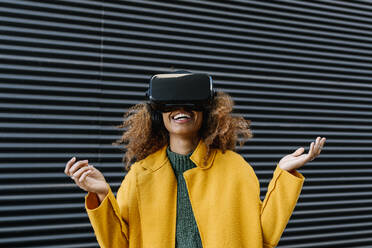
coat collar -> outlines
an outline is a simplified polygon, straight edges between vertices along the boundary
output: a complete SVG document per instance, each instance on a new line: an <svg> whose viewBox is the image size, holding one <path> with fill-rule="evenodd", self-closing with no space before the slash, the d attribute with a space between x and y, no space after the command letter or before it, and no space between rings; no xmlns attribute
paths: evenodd
<svg viewBox="0 0 372 248"><path fill-rule="evenodd" d="M204 159L206 155L207 151L207 147L202 139L201 139L198 144L196 148L192 154L190 158L195 164L198 167L202 169L207 169L211 167L216 154L216 150L212 148L210 155L207 160L204 164ZM168 145L166 145L157 151L151 154L141 161L142 167L143 167L152 171L156 171L169 162L169 160L167 156L166 151Z"/></svg>

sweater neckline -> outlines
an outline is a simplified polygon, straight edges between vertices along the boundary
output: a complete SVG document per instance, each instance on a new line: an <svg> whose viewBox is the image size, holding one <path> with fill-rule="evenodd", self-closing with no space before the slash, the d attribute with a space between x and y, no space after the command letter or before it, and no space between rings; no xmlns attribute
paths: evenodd
<svg viewBox="0 0 372 248"><path fill-rule="evenodd" d="M197 166L192 162L192 161L190 158L193 153L194 152L190 152L190 153L185 155L176 153L171 151L169 145L166 150L168 158L174 171L176 175L177 176L182 175L183 171L184 173L185 171L193 168Z"/></svg>
<svg viewBox="0 0 372 248"><path fill-rule="evenodd" d="M170 146L167 147L167 152L168 156L171 155L178 158L190 158L192 155L194 151L194 150L189 153L185 155L177 153L174 152L170 150Z"/></svg>

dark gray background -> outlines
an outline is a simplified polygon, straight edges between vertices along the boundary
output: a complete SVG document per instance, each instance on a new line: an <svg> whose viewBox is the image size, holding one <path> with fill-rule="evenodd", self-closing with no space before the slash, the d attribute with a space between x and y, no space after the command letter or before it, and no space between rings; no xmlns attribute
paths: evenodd
<svg viewBox="0 0 372 248"><path fill-rule="evenodd" d="M327 143L320 157L301 170L307 179L301 197L278 247L372 247L372 157L371 153L372 65L372 5L370 1L202 1L178 1L172 4L165 1L35 1L9 0L0 3L0 247L40 247L69 248L98 247L84 209L84 195L63 172L66 161L74 155L79 159L89 159L91 163L101 169L115 192L125 174L121 161L122 151L111 145L122 133L115 126L121 123L123 115L131 105L143 101L148 79L154 74L179 69L210 73L214 79L216 87L231 94L236 103L235 112L251 120L254 138L238 150L254 168L260 180L263 196L276 164L280 158L304 145L307 153L309 144L318 136L327 136Z"/></svg>

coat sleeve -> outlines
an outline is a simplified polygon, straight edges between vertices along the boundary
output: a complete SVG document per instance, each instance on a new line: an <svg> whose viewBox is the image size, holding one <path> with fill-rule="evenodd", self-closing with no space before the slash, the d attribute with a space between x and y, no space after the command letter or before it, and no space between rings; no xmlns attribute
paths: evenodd
<svg viewBox="0 0 372 248"><path fill-rule="evenodd" d="M87 213L99 244L101 248L127 248L129 245L129 208L126 202L129 202L131 195L131 187L133 187L131 183L131 173L128 173L118 191L117 198L120 199L120 208L116 198L110 189L108 194L100 204L95 193L88 193L85 201Z"/></svg>
<svg viewBox="0 0 372 248"><path fill-rule="evenodd" d="M269 248L276 247L285 228L291 216L301 192L304 180L304 177L299 172L295 171L292 173L284 170L277 166L274 172L272 180L269 184L266 196L261 207L261 223L263 235L264 248Z"/></svg>

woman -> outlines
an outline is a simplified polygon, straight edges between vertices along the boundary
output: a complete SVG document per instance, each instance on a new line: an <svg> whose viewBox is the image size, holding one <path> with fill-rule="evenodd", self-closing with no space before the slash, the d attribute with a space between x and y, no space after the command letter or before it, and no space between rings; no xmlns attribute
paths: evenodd
<svg viewBox="0 0 372 248"><path fill-rule="evenodd" d="M319 155L326 139L319 137L311 143L308 154L303 154L304 148L298 148L295 152L284 157L278 163L268 189L265 200L261 203L259 183L251 166L238 154L233 151L238 138L248 139L252 136L249 127L249 122L241 117L231 116L233 102L227 94L220 92L211 96L207 104L183 103L157 109L157 104L142 103L135 106L130 110L121 126L127 130L117 143L127 143L125 157L128 173L118 191L116 199L101 173L86 160L78 161L74 157L66 164L65 173L72 178L79 187L89 192L86 198L86 209L101 248L148 247L195 247L216 248L220 247L237 248L244 247L255 248L276 246L293 211L303 185L304 177L296 170ZM191 89L186 89L192 83L187 78L191 73L161 74L159 79L170 78L182 84L188 92L195 92Z"/></svg>

